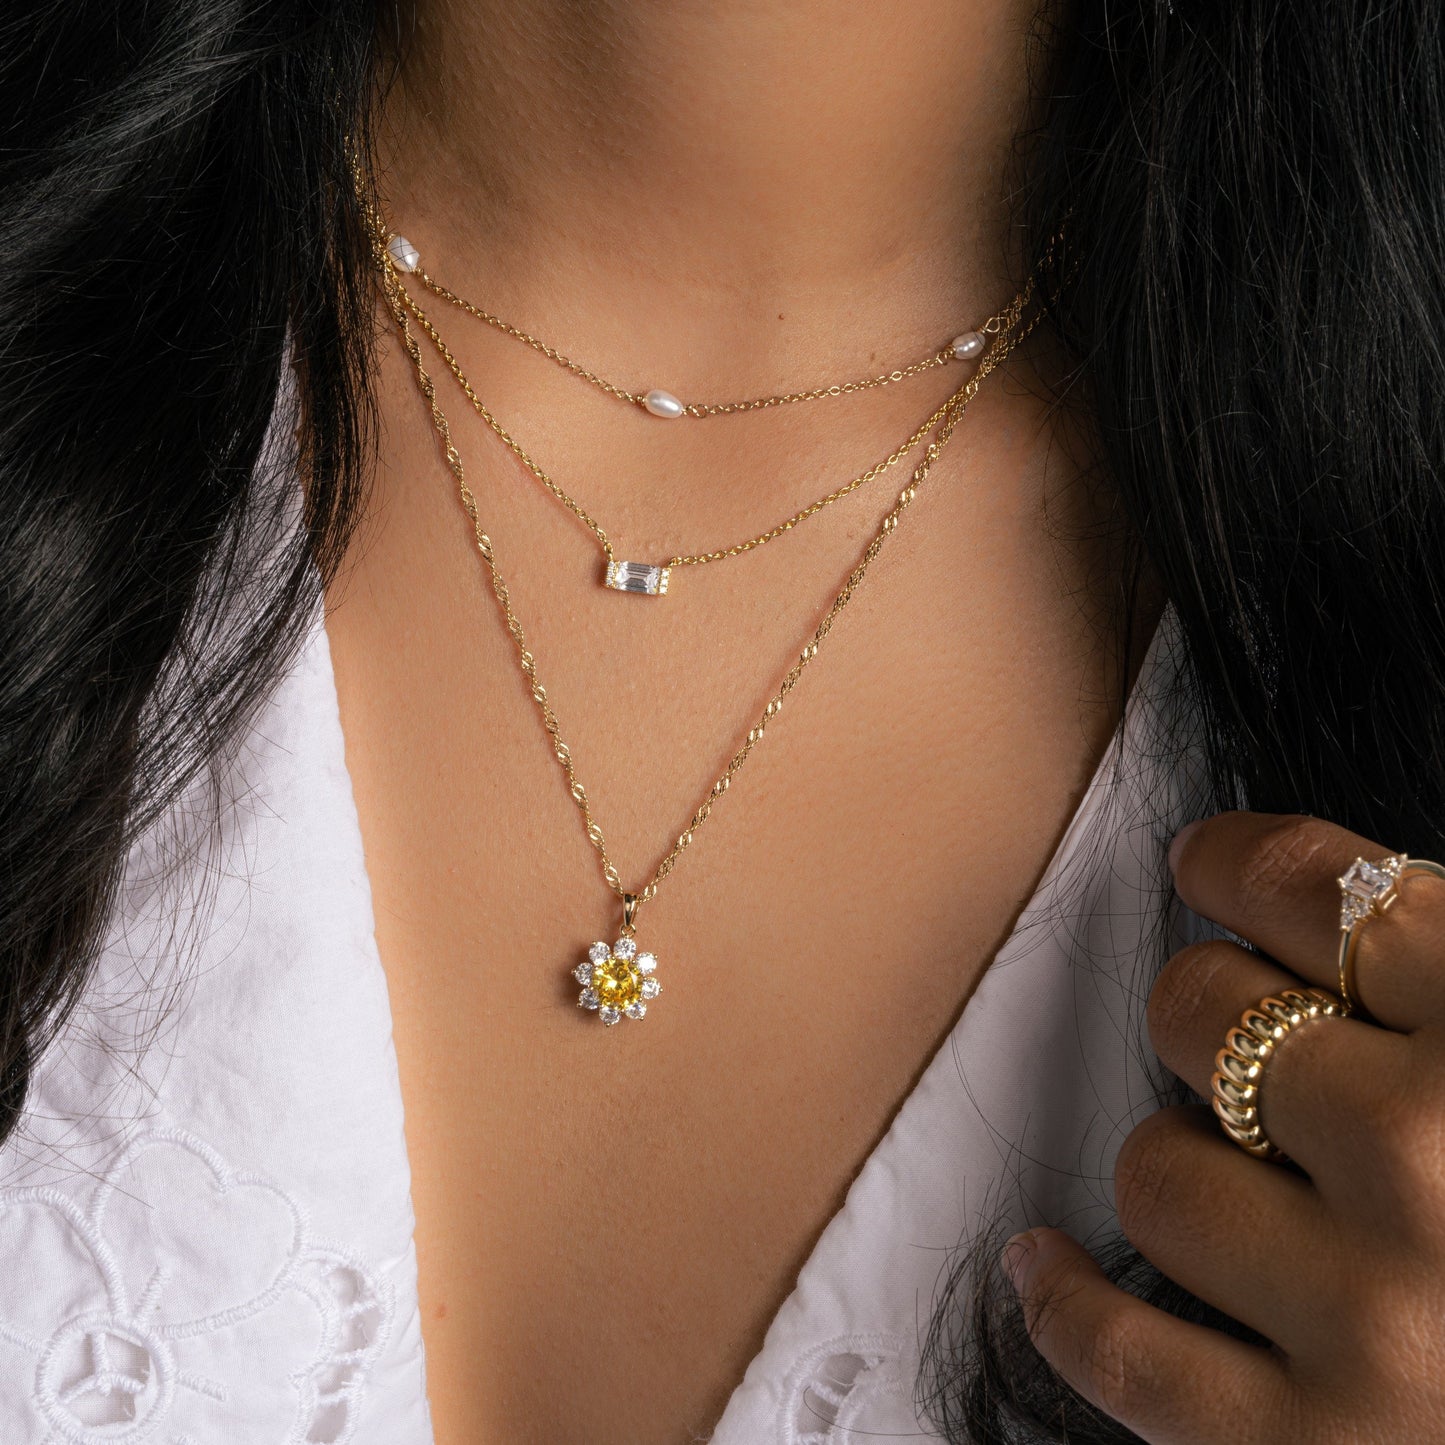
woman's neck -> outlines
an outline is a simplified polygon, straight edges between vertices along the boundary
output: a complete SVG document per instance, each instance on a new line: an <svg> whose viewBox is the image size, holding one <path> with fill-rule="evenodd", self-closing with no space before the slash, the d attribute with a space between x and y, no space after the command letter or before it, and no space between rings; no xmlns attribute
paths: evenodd
<svg viewBox="0 0 1445 1445"><path fill-rule="evenodd" d="M996 308L1011 293L1005 185L1013 139L1027 118L1026 35L1036 0L912 0L907 6L816 0L417 0L417 27L384 116L380 140L383 190L395 227L413 236L433 270L528 318L641 332L648 341L726 370L737 351L766 352L783 372L790 356L857 362L861 345L917 339Z"/></svg>

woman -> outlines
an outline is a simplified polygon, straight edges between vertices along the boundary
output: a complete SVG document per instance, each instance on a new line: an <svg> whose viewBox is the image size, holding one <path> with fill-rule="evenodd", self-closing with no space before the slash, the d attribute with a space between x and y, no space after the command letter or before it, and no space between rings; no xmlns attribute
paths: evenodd
<svg viewBox="0 0 1445 1445"><path fill-rule="evenodd" d="M1442 857L1441 381L1442 22L1426 0L1237 8L937 3L328 5L173 0L126 11L43 3L5 26L15 128L7 174L5 437L5 1126L0 1401L4 1440L616 1441L901 1439L1445 1440L1440 879L1359 873L1342 979L1339 878L1355 858ZM1254 1043L1237 1038L1236 1131L1250 1158L1202 1102L1245 1009L1285 994ZM1118 1211L1110 1280L1078 1240ZM886 475L831 494L917 431Z"/></svg>

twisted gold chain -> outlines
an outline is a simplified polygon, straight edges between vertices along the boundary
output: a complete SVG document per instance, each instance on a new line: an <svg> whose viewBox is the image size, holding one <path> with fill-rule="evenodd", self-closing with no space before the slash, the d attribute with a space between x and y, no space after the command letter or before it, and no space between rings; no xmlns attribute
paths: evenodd
<svg viewBox="0 0 1445 1445"><path fill-rule="evenodd" d="M886 386L949 364L957 359L951 342L917 361L875 376L791 392L732 402L680 404L682 413L698 418L739 413L841 396ZM533 335L452 292L418 264L412 272L430 292L497 330L521 342L604 393L646 410L647 394L609 381ZM977 330L986 337L1005 329L1006 319L1003 314L993 317Z"/></svg>
<svg viewBox="0 0 1445 1445"><path fill-rule="evenodd" d="M615 547L601 524L557 483L496 418L475 391L445 341L405 285L392 273L400 299L429 339L479 416L550 494L557 499L593 533L609 563L615 559ZM761 533L733 545L706 552L676 555L661 565L668 568L709 563L742 554L779 537L803 521L883 474L907 456L938 426L959 394L955 392L935 409L897 448L870 468ZM1030 293L1027 287L1001 315L1011 329L1028 303Z"/></svg>
<svg viewBox="0 0 1445 1445"><path fill-rule="evenodd" d="M608 884L624 905L624 936L632 936L636 909L654 896L764 734L766 728L813 659L936 462L985 378L1029 335L1041 317L1037 314L1026 324L999 333L966 383L945 403L937 429L912 474L810 638L738 748L646 884L636 893L627 892L608 851L603 831L593 815L586 789L577 774L569 746L561 737L559 722L538 676L536 664L494 555L493 543L481 523L477 501L467 483L464 469L408 319L411 312L396 274L379 254L388 299L457 487L462 504L472 522L477 550L483 559L530 691Z"/></svg>

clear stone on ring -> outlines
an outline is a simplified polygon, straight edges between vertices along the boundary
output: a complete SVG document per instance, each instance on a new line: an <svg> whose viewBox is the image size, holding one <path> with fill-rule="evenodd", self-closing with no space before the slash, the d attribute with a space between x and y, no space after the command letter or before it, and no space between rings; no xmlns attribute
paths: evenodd
<svg viewBox="0 0 1445 1445"><path fill-rule="evenodd" d="M660 983L655 977L645 977L642 982L640 988L640 993L643 999L654 999L660 992Z"/></svg>
<svg viewBox="0 0 1445 1445"><path fill-rule="evenodd" d="M595 964L604 963L610 955L611 949L606 942L599 941L591 944L588 955L590 960Z"/></svg>
<svg viewBox="0 0 1445 1445"><path fill-rule="evenodd" d="M639 1020L645 1016L646 1012L646 1004L640 1001L635 1001L626 1007L625 1012L630 1019Z"/></svg>
<svg viewBox="0 0 1445 1445"><path fill-rule="evenodd" d="M656 970L657 962L655 956L650 953L643 953L636 956L636 966L639 972L644 976L652 974Z"/></svg>
<svg viewBox="0 0 1445 1445"><path fill-rule="evenodd" d="M408 239L398 234L392 234L389 239L387 249L393 262L399 270L409 273L416 271L420 261L420 254Z"/></svg>
<svg viewBox="0 0 1445 1445"><path fill-rule="evenodd" d="M630 936L617 939L612 948L612 954L619 959L630 960L636 955L636 943Z"/></svg>
<svg viewBox="0 0 1445 1445"><path fill-rule="evenodd" d="M670 419L681 417L684 413L684 407L677 397L665 390L654 389L647 392L643 400L644 407L651 414L658 417Z"/></svg>
<svg viewBox="0 0 1445 1445"><path fill-rule="evenodd" d="M1406 860L1402 855L1394 855L1373 863L1358 857L1338 880L1341 891L1341 928L1346 930L1383 907L1396 885Z"/></svg>
<svg viewBox="0 0 1445 1445"><path fill-rule="evenodd" d="M599 1010L599 1016L604 1024L609 1026L614 1025L620 1021L621 1013L616 1007L604 1006Z"/></svg>
<svg viewBox="0 0 1445 1445"><path fill-rule="evenodd" d="M982 333L974 331L961 334L952 341L951 348L955 357L961 360L971 360L981 356L986 346L986 339Z"/></svg>

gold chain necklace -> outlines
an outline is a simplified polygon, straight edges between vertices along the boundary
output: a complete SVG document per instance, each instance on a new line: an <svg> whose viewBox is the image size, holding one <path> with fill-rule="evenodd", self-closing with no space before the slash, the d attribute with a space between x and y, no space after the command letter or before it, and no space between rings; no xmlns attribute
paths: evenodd
<svg viewBox="0 0 1445 1445"><path fill-rule="evenodd" d="M601 866L605 882L622 903L622 922L616 942L595 941L572 974L581 987L579 1006L596 1011L604 1024L615 1025L623 1016L639 1021L660 992L655 955L638 951L635 939L635 915L642 904L651 900L765 732L863 580L868 569L919 490L985 378L1029 335L1041 317L1037 313L1027 324L1000 334L982 357L979 367L946 405L943 416L921 459L825 614L742 743L692 815L691 820L645 884L635 892L626 889L613 862L547 695L494 554L494 547L480 520L479 510L408 320L409 314L396 273L378 256L390 305L458 490L459 498L472 523L476 547L487 568L491 584L516 648L518 661Z"/></svg>
<svg viewBox="0 0 1445 1445"><path fill-rule="evenodd" d="M657 387L638 392L609 381L523 329L462 298L430 276L421 265L419 253L409 240L398 234L386 233L386 251L390 264L402 273L413 274L435 295L504 334L523 343L607 395L662 419L704 418L820 400L886 386L956 361L973 361L982 356L990 339L1006 329L1004 316L995 316L977 329L964 332L942 347L918 360L876 376L740 401L713 403L682 403L672 392Z"/></svg>
<svg viewBox="0 0 1445 1445"><path fill-rule="evenodd" d="M618 559L613 543L600 523L556 482L499 421L479 397L439 332L399 278L393 278L401 301L427 336L479 416L545 489L585 525L596 539L604 555L603 585L621 591L650 596L666 595L673 568L700 565L733 557L770 542L828 506L882 475L912 452L942 421L958 392L946 399L888 456L859 475L796 512L768 530L733 545L706 552L678 554L657 565ZM1000 322L1000 332L1013 328L1031 298L1027 286L1005 311L988 323Z"/></svg>

